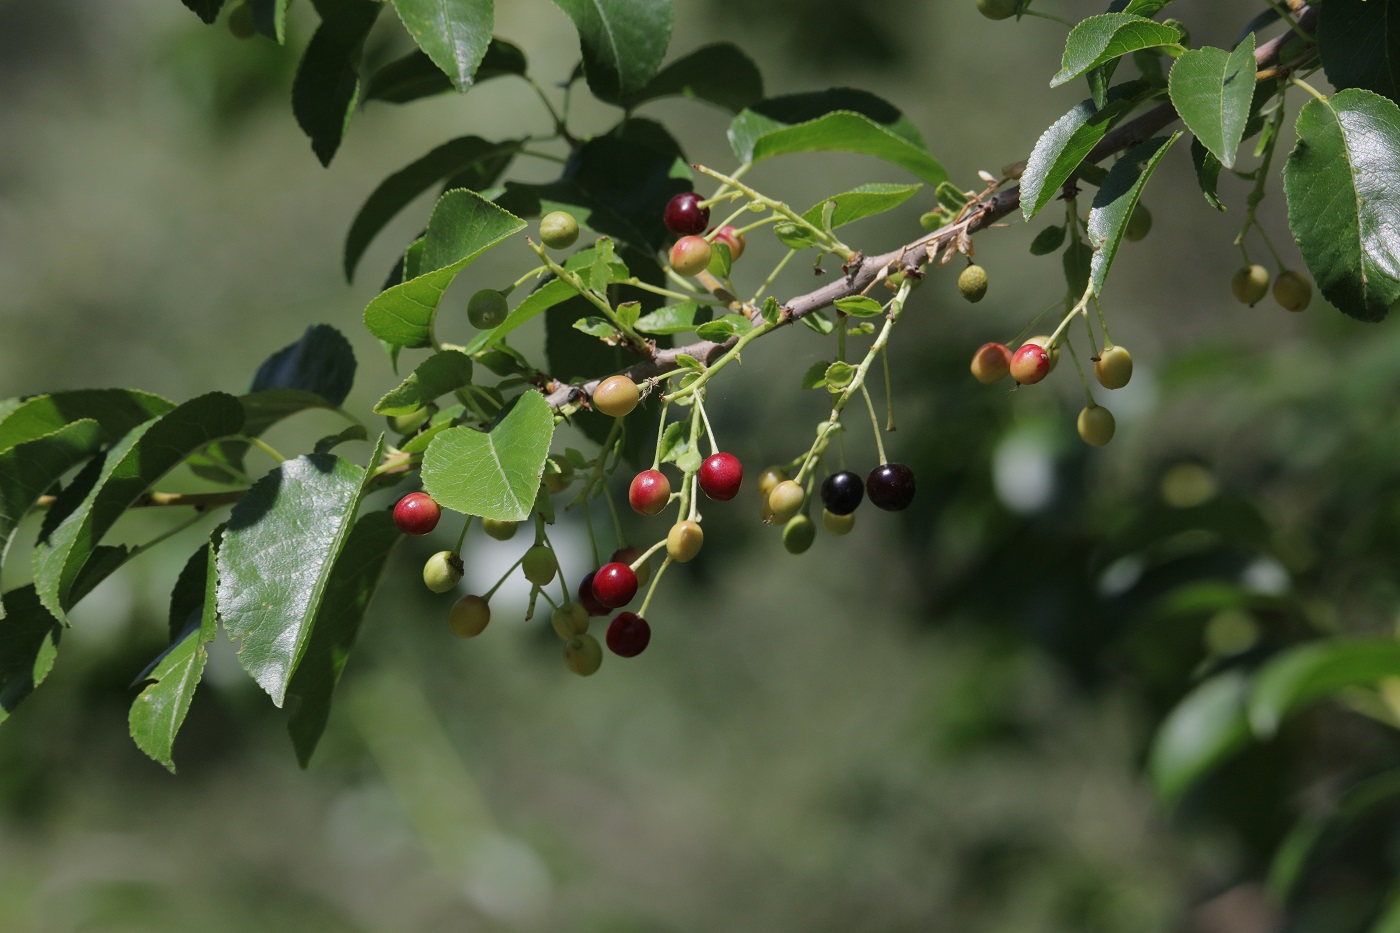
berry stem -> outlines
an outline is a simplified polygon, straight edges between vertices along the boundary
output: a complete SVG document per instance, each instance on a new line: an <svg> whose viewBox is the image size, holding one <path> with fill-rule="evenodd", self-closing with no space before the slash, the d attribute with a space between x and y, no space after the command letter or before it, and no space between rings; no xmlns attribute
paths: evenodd
<svg viewBox="0 0 1400 933"><path fill-rule="evenodd" d="M889 351L888 346L881 351L881 356L884 373L884 380L887 399L887 421L885 431L890 432L895 432L896 428L892 382L889 360Z"/></svg>
<svg viewBox="0 0 1400 933"><path fill-rule="evenodd" d="M471 526L474 516L468 515L463 525L462 529L453 551L454 554L460 554L462 550L463 544L468 531Z"/></svg>
<svg viewBox="0 0 1400 933"><path fill-rule="evenodd" d="M660 566L650 582L647 593L639 610L637 615L644 617L662 576L667 568L673 563L672 559L668 556Z"/></svg>
<svg viewBox="0 0 1400 933"><path fill-rule="evenodd" d="M717 300L707 300L701 292L684 293L652 285L633 277L623 283L650 293L680 301L695 301L700 304L724 304Z"/></svg>
<svg viewBox="0 0 1400 933"><path fill-rule="evenodd" d="M596 567L601 565L600 554L598 547L596 534L591 517L591 505L586 499L583 503L583 514L588 535L592 558L592 566Z"/></svg>
<svg viewBox="0 0 1400 933"><path fill-rule="evenodd" d="M283 455L278 451L260 438L249 435L241 435L237 439L249 444L263 452L280 464L286 462L288 458Z"/></svg>
<svg viewBox="0 0 1400 933"><path fill-rule="evenodd" d="M490 589L484 594L482 598L488 601L499 589L514 572L523 563L524 555L522 554Z"/></svg>
<svg viewBox="0 0 1400 933"><path fill-rule="evenodd" d="M1091 388L1084 369L1072 344L1067 341L1065 346L1069 351L1082 385L1086 394L1089 407L1093 407L1096 405Z"/></svg>
<svg viewBox="0 0 1400 933"><path fill-rule="evenodd" d="M1285 5L1281 4L1275 0L1264 0L1297 35L1305 41L1311 44L1315 43L1315 38L1306 30L1300 24Z"/></svg>
<svg viewBox="0 0 1400 933"><path fill-rule="evenodd" d="M710 207L727 198L738 196L730 193L734 189L739 189L738 182L752 167L752 162L743 162L735 169L727 179L723 179L720 186L712 197L700 202L700 207Z"/></svg>
<svg viewBox="0 0 1400 933"><path fill-rule="evenodd" d="M602 492L610 512L616 537L617 545L621 547L625 540L624 532L614 500L610 491L606 485L602 485Z"/></svg>
<svg viewBox="0 0 1400 933"><path fill-rule="evenodd" d="M1112 345L1112 341L1106 319L1099 301L1095 297L1094 304L1099 321L1104 340L1104 347ZM1097 355L1092 328L1092 326L1088 326L1089 340L1091 349ZM1085 315L1086 326L1089 325L1089 320L1087 315Z"/></svg>
<svg viewBox="0 0 1400 933"><path fill-rule="evenodd" d="M716 440L715 434L708 418L708 415L703 403L704 393L700 392L695 395L695 407L698 412L704 425L705 433L709 440L712 455L718 453L719 449Z"/></svg>
<svg viewBox="0 0 1400 933"><path fill-rule="evenodd" d="M539 84L530 75L522 75L534 91L545 108L554 124L556 133L572 146L577 144L577 140L568 132L565 119L554 106Z"/></svg>
<svg viewBox="0 0 1400 933"><path fill-rule="evenodd" d="M635 573L655 553L666 546L667 541L664 536L663 538L651 546L635 560L629 565L631 570Z"/></svg>
<svg viewBox="0 0 1400 933"><path fill-rule="evenodd" d="M744 193L752 201L762 204L791 222L809 231L820 245L828 251L838 254L844 261L850 261L855 254L853 250L818 226L811 223L795 212L785 203L771 199L752 188L741 183L736 176L727 176L700 164L695 164L694 169Z"/></svg>
<svg viewBox="0 0 1400 933"><path fill-rule="evenodd" d="M657 438L653 461L651 467L652 470L658 470L660 463L661 449L663 442L667 423L667 412L669 407L669 403L663 403L658 425Z"/></svg>
<svg viewBox="0 0 1400 933"><path fill-rule="evenodd" d="M757 305L764 294L771 286L782 270L792 258L798 254L798 250L789 249L788 253L779 260L768 276L756 291L748 304Z"/></svg>
<svg viewBox="0 0 1400 933"><path fill-rule="evenodd" d="M553 274L570 285L579 294L596 307L604 316L626 339L632 349L644 356L649 355L650 347L642 337L631 327L623 323L607 300L585 284L580 276L566 268L551 258L542 246L527 238L527 242L532 250L542 259Z"/></svg>
<svg viewBox="0 0 1400 933"><path fill-rule="evenodd" d="M866 387L862 385L860 391L866 403L871 420L880 465L888 462L883 445L879 422L874 409L873 402Z"/></svg>
<svg viewBox="0 0 1400 933"><path fill-rule="evenodd" d="M203 511L198 511L185 520L174 525L147 541L130 549L121 561L123 565L138 555L187 529L207 516Z"/></svg>

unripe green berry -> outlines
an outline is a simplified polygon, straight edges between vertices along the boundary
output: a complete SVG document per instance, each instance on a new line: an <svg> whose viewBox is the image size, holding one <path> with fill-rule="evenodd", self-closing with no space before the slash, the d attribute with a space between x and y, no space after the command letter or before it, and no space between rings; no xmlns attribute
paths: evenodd
<svg viewBox="0 0 1400 933"><path fill-rule="evenodd" d="M550 457L549 461L558 469L552 471L547 468L543 476L543 480L547 493L554 494L561 492L571 484L574 476L574 467L563 457Z"/></svg>
<svg viewBox="0 0 1400 933"><path fill-rule="evenodd" d="M977 7L980 13L985 17L992 20L1004 20L1016 14L1021 0L977 0Z"/></svg>
<svg viewBox="0 0 1400 933"><path fill-rule="evenodd" d="M757 482L757 487L764 502L778 484L789 478L787 472L779 466L769 466L760 473Z"/></svg>
<svg viewBox="0 0 1400 933"><path fill-rule="evenodd" d="M802 513L791 518L784 527L782 534L784 548L790 553L795 555L805 553L815 541L816 527L809 517Z"/></svg>
<svg viewBox="0 0 1400 933"><path fill-rule="evenodd" d="M555 609L551 615L551 624L555 632L562 639L567 642L577 636L587 632L590 619L587 609L577 602L570 602Z"/></svg>
<svg viewBox="0 0 1400 933"><path fill-rule="evenodd" d="M482 518L482 528L489 537L501 541L508 541L514 537L518 529L518 523L487 518Z"/></svg>
<svg viewBox="0 0 1400 933"><path fill-rule="evenodd" d="M541 218L539 230L541 240L546 247L558 250L566 249L574 244L579 236L579 224L572 214L564 211L554 211Z"/></svg>
<svg viewBox="0 0 1400 933"><path fill-rule="evenodd" d="M424 565L423 572L424 583L432 592L443 593L453 589L462 578L464 571L462 561L450 551L445 550L433 554Z"/></svg>
<svg viewBox="0 0 1400 933"><path fill-rule="evenodd" d="M688 520L675 523L668 532L666 543L667 552L671 559L680 562L688 562L698 554L703 544L703 531L698 523Z"/></svg>
<svg viewBox="0 0 1400 933"><path fill-rule="evenodd" d="M822 517L823 528L829 533L839 536L843 536L851 532L854 526L855 512L843 515L837 515L823 508Z"/></svg>
<svg viewBox="0 0 1400 933"><path fill-rule="evenodd" d="M1273 287L1273 298L1280 306L1291 312L1300 312L1306 309L1310 303L1312 292L1311 282L1300 273L1290 270L1279 273Z"/></svg>
<svg viewBox="0 0 1400 933"><path fill-rule="evenodd" d="M683 276L695 276L706 269L710 261L712 253L711 244L702 237L696 236L683 236L672 246L669 256L670 265L674 271Z"/></svg>
<svg viewBox="0 0 1400 933"><path fill-rule="evenodd" d="M490 620L490 608L486 599L477 595L467 595L460 598L452 607L449 617L449 629L455 636L465 639L477 636L486 628Z"/></svg>
<svg viewBox="0 0 1400 933"><path fill-rule="evenodd" d="M1139 203L1132 212L1124 229L1124 238L1131 242L1136 242L1145 238L1151 230L1152 224L1152 216L1145 206Z"/></svg>
<svg viewBox="0 0 1400 933"><path fill-rule="evenodd" d="M636 408L640 399L640 391L635 382L625 375L615 375L603 380L595 389L593 395L593 405L600 412L614 418L624 417Z"/></svg>
<svg viewBox="0 0 1400 933"><path fill-rule="evenodd" d="M970 264L959 275L957 284L960 292L965 299L973 303L979 302L985 296L988 286L988 279L985 270L980 265Z"/></svg>
<svg viewBox="0 0 1400 933"><path fill-rule="evenodd" d="M253 37L257 32L252 5L248 2L238 4L232 9L227 20L227 25L230 32L236 39L245 40Z"/></svg>
<svg viewBox="0 0 1400 933"><path fill-rule="evenodd" d="M522 571L527 580L538 586L544 586L552 581L557 571L557 561L551 549L544 545L536 545L527 550L522 560Z"/></svg>
<svg viewBox="0 0 1400 933"><path fill-rule="evenodd" d="M589 676L597 672L602 662L602 650L596 639L587 634L579 634L568 641L565 646L564 655L566 664L571 671L580 676Z"/></svg>
<svg viewBox="0 0 1400 933"><path fill-rule="evenodd" d="M1116 422L1111 412L1103 407L1092 404L1082 409L1077 420L1078 433L1085 442L1093 446L1104 446L1112 440L1116 429Z"/></svg>
<svg viewBox="0 0 1400 933"><path fill-rule="evenodd" d="M502 292L492 289L483 289L476 292L469 301L467 312L469 321L473 327L482 330L494 329L504 321L509 313L507 298Z"/></svg>
<svg viewBox="0 0 1400 933"><path fill-rule="evenodd" d="M775 522L785 523L792 518L801 510L805 497L805 491L800 484L792 480L785 480L776 485L768 497L767 504L772 512Z"/></svg>
<svg viewBox="0 0 1400 933"><path fill-rule="evenodd" d="M1236 300L1252 307L1268 293L1270 278L1268 271L1263 265L1253 264L1237 271L1232 278L1231 287Z"/></svg>
<svg viewBox="0 0 1400 933"><path fill-rule="evenodd" d="M1109 389L1118 389L1127 385L1131 378L1133 370L1133 361L1129 352L1121 346L1109 346L1103 350L1094 365L1095 375L1100 384Z"/></svg>

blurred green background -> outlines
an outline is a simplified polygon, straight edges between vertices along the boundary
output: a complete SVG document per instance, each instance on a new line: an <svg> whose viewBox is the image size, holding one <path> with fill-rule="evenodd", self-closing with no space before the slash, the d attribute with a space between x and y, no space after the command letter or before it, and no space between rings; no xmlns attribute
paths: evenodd
<svg viewBox="0 0 1400 933"><path fill-rule="evenodd" d="M704 558L673 571L650 612L656 636L646 654L584 681L567 673L545 620L519 621L524 595L504 590L486 637L459 644L443 625L450 599L424 593L417 567L460 526L399 548L343 681L327 734L308 772L297 769L283 721L220 640L176 749L177 778L146 759L125 735L131 677L164 646L167 591L199 533L140 559L80 605L53 676L0 731L0 931L367 931L1230 931L1365 929L1400 857L1388 812L1328 844L1307 884L1284 903L1264 889L1268 858L1292 822L1400 751L1386 710L1318 711L1239 757L1174 807L1159 803L1141 768L1154 727L1202 671L1244 665L1318 631L1387 632L1396 621L1400 499L1395 328L1351 323L1319 300L1303 315L1235 304L1228 289L1246 188L1226 183L1224 216L1205 205L1182 146L1148 189L1154 232L1120 254L1105 305L1113 337L1136 357L1134 383L1105 400L1118 417L1119 437L1105 450L1086 449L1073 432L1082 392L1069 365L1035 391L976 385L965 368L976 345L1010 337L1064 291L1057 257L1031 258L1026 245L1045 221L986 232L975 243L992 288L980 305L962 303L946 270L918 290L892 349L899 430L884 443L920 474L916 506L900 516L861 511L856 532L793 559L757 520L753 490L711 513ZM470 132L497 139L546 127L530 89L510 79L407 107L371 105L358 114L332 167L321 169L288 111L292 51L204 26L175 0L0 2L0 397L82 386L135 386L179 399L213 389L241 392L259 361L318 321L336 325L354 342L361 369L347 409L364 414L396 380L359 314L432 203L426 196L377 239L352 287L339 274L344 229L378 180L444 140ZM842 84L868 88L904 109L962 187L1027 154L1041 130L1078 100L1078 89L1049 90L1065 29L1045 20L992 24L959 3L694 0L678 3L671 55L726 38L760 62L769 95ZM804 450L828 400L797 381L830 348L803 328L757 345L711 394L716 431L751 471ZM857 157L809 156L762 164L747 180L799 207L866 181L907 181L896 168ZM496 33L522 46L542 83L566 79L578 55L569 21L547 0L498 3ZM723 112L675 99L647 106L700 162L730 168ZM530 254L506 248L487 255L446 298L446 340L466 336L465 297L528 269ZM1182 4L1196 43L1228 44L1262 3ZM877 252L916 236L927 191L901 210L853 229L847 241ZM467 587L487 587L519 548L471 538ZM301 415L268 437L290 451L340 426L323 413ZM554 536L573 580L588 561L579 520L567 515ZM603 132L617 114L577 94L574 131ZM376 61L403 50L389 14L369 44ZM853 426L845 450L858 471L875 463L869 436ZM1278 184L1261 211L1277 242L1288 244ZM300 50L315 19L294 3L289 46ZM742 265L761 270L778 249L754 236ZM1040 3L1068 19L1099 11L1096 2ZM159 519L138 515L118 536L147 538ZM550 179L550 163L520 161L515 178ZM779 293L813 287L797 262ZM1170 601L1193 586L1225 598Z"/></svg>

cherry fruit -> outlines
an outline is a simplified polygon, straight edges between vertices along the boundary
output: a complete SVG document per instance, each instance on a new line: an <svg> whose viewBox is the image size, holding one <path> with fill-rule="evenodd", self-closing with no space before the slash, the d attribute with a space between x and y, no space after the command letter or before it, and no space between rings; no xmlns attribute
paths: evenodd
<svg viewBox="0 0 1400 933"><path fill-rule="evenodd" d="M1020 4L1020 0L977 0L977 7L980 13L985 17L992 20L1003 20L1016 14Z"/></svg>
<svg viewBox="0 0 1400 933"><path fill-rule="evenodd" d="M1129 352L1121 346L1109 346L1103 350L1094 365L1095 375L1100 384L1109 389L1118 389L1127 385L1131 378L1133 370L1133 361Z"/></svg>
<svg viewBox="0 0 1400 933"><path fill-rule="evenodd" d="M805 499L805 492L802 486L793 480L785 480L776 485L768 497L767 503L773 515L774 521L784 523L793 517L800 511Z"/></svg>
<svg viewBox="0 0 1400 933"><path fill-rule="evenodd" d="M1040 382L1049 374L1051 366L1049 354L1039 344L1025 343L1012 356L1009 369L1010 373L1017 383L1027 385Z"/></svg>
<svg viewBox="0 0 1400 933"><path fill-rule="evenodd" d="M981 346L974 354L970 368L975 378L983 384L991 384L1009 375L1012 359L1012 353L1006 345L995 342L990 342Z"/></svg>
<svg viewBox="0 0 1400 933"><path fill-rule="evenodd" d="M701 488L710 499L718 501L727 501L733 499L738 493L743 479L743 468L739 459L728 452L718 452L705 459L702 463L698 472L698 481Z"/></svg>
<svg viewBox="0 0 1400 933"><path fill-rule="evenodd" d="M1082 409L1078 416L1077 423L1078 433L1085 442L1093 446L1104 446L1112 440L1116 429L1116 423L1113 415L1108 409L1095 404L1091 404Z"/></svg>
<svg viewBox="0 0 1400 933"><path fill-rule="evenodd" d="M710 219L710 208L700 206L702 198L697 192L684 192L674 196L667 204L663 216L664 224L670 232L680 236L701 234L705 231Z"/></svg>
<svg viewBox="0 0 1400 933"><path fill-rule="evenodd" d="M592 592L598 603L609 609L623 607L634 598L639 584L637 576L628 564L612 561L596 571L592 581Z"/></svg>
<svg viewBox="0 0 1400 933"><path fill-rule="evenodd" d="M444 593L454 588L463 577L464 567L461 559L451 552L445 550L433 554L423 566L423 580L428 589L436 593Z"/></svg>
<svg viewBox="0 0 1400 933"><path fill-rule="evenodd" d="M606 634L606 640L609 650L621 657L630 658L641 654L649 644L651 633L649 625L645 619L634 613L626 611L620 613L610 622Z"/></svg>
<svg viewBox="0 0 1400 933"><path fill-rule="evenodd" d="M671 496L671 487L668 479L660 470L650 469L637 474L629 485L628 498L631 507L638 513L644 516L654 516L664 510Z"/></svg>
<svg viewBox="0 0 1400 933"><path fill-rule="evenodd" d="M854 512L862 502L865 493L864 484L858 474L848 470L832 474L823 481L820 491L821 497L827 511L835 515L848 515Z"/></svg>
<svg viewBox="0 0 1400 933"><path fill-rule="evenodd" d="M472 326L480 330L494 329L508 317L509 309L506 297L502 292L492 289L482 289L473 294L468 304L467 315Z"/></svg>
<svg viewBox="0 0 1400 933"><path fill-rule="evenodd" d="M1280 273L1274 283L1272 292L1275 302L1290 312L1300 312L1306 309L1310 303L1312 292L1311 282L1297 271L1287 270Z"/></svg>
<svg viewBox="0 0 1400 933"><path fill-rule="evenodd" d="M598 384L593 393L593 405L600 412L614 418L624 417L636 408L640 400L640 390L634 381L627 376L618 374L607 378Z"/></svg>
<svg viewBox="0 0 1400 933"><path fill-rule="evenodd" d="M787 472L779 466L769 466L760 473L757 484L761 497L765 502L776 486L785 480L789 479Z"/></svg>
<svg viewBox="0 0 1400 933"><path fill-rule="evenodd" d="M669 530L666 541L667 552L671 559L680 562L688 562L698 554L703 544L703 531L697 522L686 520L677 523Z"/></svg>
<svg viewBox="0 0 1400 933"><path fill-rule="evenodd" d="M1152 216L1145 206L1140 203L1134 209L1124 229L1124 238L1131 242L1140 241L1146 237L1152 228Z"/></svg>
<svg viewBox="0 0 1400 933"><path fill-rule="evenodd" d="M517 531L518 524L513 522L482 518L482 528L489 537L501 541L507 541L513 538Z"/></svg>
<svg viewBox="0 0 1400 933"><path fill-rule="evenodd" d="M593 593L592 585L596 575L596 571L588 573L581 581L577 591L578 601L590 616L604 616L608 614L608 607L602 604Z"/></svg>
<svg viewBox="0 0 1400 933"><path fill-rule="evenodd" d="M833 535L844 536L852 531L855 519L853 513L838 515L824 508L822 514L822 525L825 530Z"/></svg>
<svg viewBox="0 0 1400 933"><path fill-rule="evenodd" d="M1254 264L1237 270L1232 279L1231 287L1236 300L1251 307L1264 298L1268 291L1270 280L1269 272L1263 265Z"/></svg>
<svg viewBox="0 0 1400 933"><path fill-rule="evenodd" d="M406 534L418 536L427 534L434 530L440 520L441 512L440 506L427 493L415 492L402 497L393 509L393 520L400 531Z"/></svg>
<svg viewBox="0 0 1400 933"><path fill-rule="evenodd" d="M566 642L579 635L587 632L590 618L587 610L580 602L570 602L553 610L551 617L551 624L557 635Z"/></svg>
<svg viewBox="0 0 1400 933"><path fill-rule="evenodd" d="M541 219L539 229L541 240L546 247L558 250L567 249L577 241L580 231L578 222L572 214L564 211L554 211L547 214Z"/></svg>
<svg viewBox="0 0 1400 933"><path fill-rule="evenodd" d="M684 236L672 246L669 256L670 266L680 275L689 277L697 275L706 269L710 261L712 250L709 242L698 236Z"/></svg>
<svg viewBox="0 0 1400 933"><path fill-rule="evenodd" d="M782 534L784 548L790 553L795 555L805 553L814 542L816 533L815 525L807 515L799 514L790 519L784 527Z"/></svg>
<svg viewBox="0 0 1400 933"><path fill-rule="evenodd" d="M589 676L597 672L601 665L602 657L601 647L595 638L588 634L579 634L566 643L564 653L566 665L572 672L581 676Z"/></svg>
<svg viewBox="0 0 1400 933"><path fill-rule="evenodd" d="M914 472L906 465L898 463L886 463L873 469L866 480L866 491L873 505L885 511L898 511L907 508L914 498L916 490L916 482Z"/></svg>
<svg viewBox="0 0 1400 933"><path fill-rule="evenodd" d="M712 243L724 243L729 249L731 262L737 262L743 253L745 246L745 236L731 225L723 225L713 236Z"/></svg>
<svg viewBox="0 0 1400 933"><path fill-rule="evenodd" d="M957 283L959 291L966 300L972 303L980 302L985 296L988 286L988 278L984 268L975 264L970 264L960 273Z"/></svg>
<svg viewBox="0 0 1400 933"><path fill-rule="evenodd" d="M624 546L614 551L608 562L617 562L632 566L642 557L644 552L636 546ZM646 585L650 577L650 565L644 562L636 566L635 571L639 587Z"/></svg>
<svg viewBox="0 0 1400 933"><path fill-rule="evenodd" d="M552 550L544 545L534 545L523 555L521 567L525 577L532 583L538 586L544 586L553 580L558 568L557 560Z"/></svg>
<svg viewBox="0 0 1400 933"><path fill-rule="evenodd" d="M477 595L466 595L457 600L450 611L449 618L449 629L455 636L465 639L477 636L486 628L490 620L490 608L486 599Z"/></svg>

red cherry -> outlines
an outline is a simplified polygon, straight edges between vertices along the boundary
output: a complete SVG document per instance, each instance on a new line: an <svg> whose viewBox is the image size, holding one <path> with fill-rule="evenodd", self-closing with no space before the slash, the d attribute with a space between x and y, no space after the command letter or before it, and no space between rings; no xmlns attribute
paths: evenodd
<svg viewBox="0 0 1400 933"><path fill-rule="evenodd" d="M641 558L644 552L640 548L633 546L626 546L615 549L608 562L618 562L631 566ZM642 562L635 571L639 586L645 585L650 577L650 568L648 563Z"/></svg>
<svg viewBox="0 0 1400 933"><path fill-rule="evenodd" d="M644 651L650 641L651 633L649 625L645 619L634 613L625 611L618 614L609 624L606 635L606 642L610 650L622 657L628 658L637 656Z"/></svg>
<svg viewBox="0 0 1400 933"><path fill-rule="evenodd" d="M1050 372L1050 357L1044 348L1036 344L1027 343L1016 350L1010 363L1010 372L1015 381L1021 384L1033 384L1043 380Z"/></svg>
<svg viewBox="0 0 1400 933"><path fill-rule="evenodd" d="M638 513L645 516L652 516L661 512L667 506L671 493L671 486L666 476L658 470L652 469L637 474L630 484L628 495L630 505Z"/></svg>
<svg viewBox="0 0 1400 933"><path fill-rule="evenodd" d="M743 253L745 246L745 237L733 225L724 225L713 236L712 243L724 243L729 247L731 262L737 262Z"/></svg>
<svg viewBox="0 0 1400 933"><path fill-rule="evenodd" d="M706 269L712 255L712 249L709 242L698 236L686 236L679 239L672 247L669 255L671 267L679 274L688 277L697 275Z"/></svg>
<svg viewBox="0 0 1400 933"><path fill-rule="evenodd" d="M609 608L620 608L630 602L635 595L638 587L637 577L629 565L619 562L607 563L595 573L592 583L592 591L598 602Z"/></svg>
<svg viewBox="0 0 1400 933"><path fill-rule="evenodd" d="M701 196L694 192L685 192L674 196L667 204L664 214L664 223L668 230L677 235L694 235L703 233L708 225L710 214L709 208L700 208Z"/></svg>
<svg viewBox="0 0 1400 933"><path fill-rule="evenodd" d="M582 580L577 591L578 601L587 611L590 616L606 616L608 612L608 607L602 604L594 595L592 585L597 572L590 572Z"/></svg>
<svg viewBox="0 0 1400 933"><path fill-rule="evenodd" d="M712 455L703 462L698 472L698 480L701 488L709 498L719 501L727 501L734 498L739 492L743 476L743 468L738 458L728 452L720 452Z"/></svg>
<svg viewBox="0 0 1400 933"><path fill-rule="evenodd" d="M393 519L400 532L411 535L425 535L432 531L439 522L441 510L438 504L428 494L421 492L414 492L403 497L396 505L393 511Z"/></svg>

